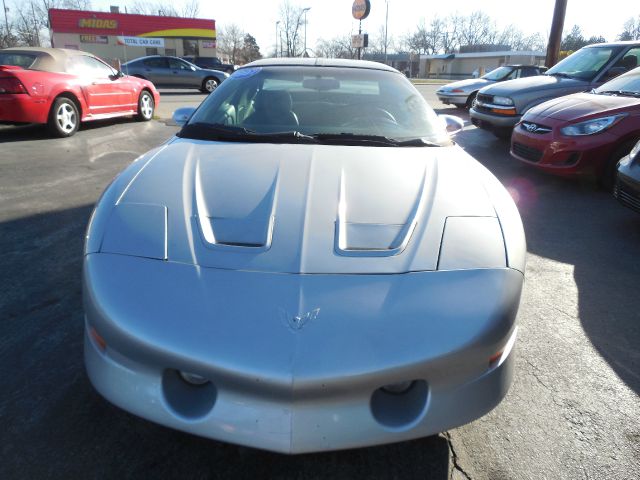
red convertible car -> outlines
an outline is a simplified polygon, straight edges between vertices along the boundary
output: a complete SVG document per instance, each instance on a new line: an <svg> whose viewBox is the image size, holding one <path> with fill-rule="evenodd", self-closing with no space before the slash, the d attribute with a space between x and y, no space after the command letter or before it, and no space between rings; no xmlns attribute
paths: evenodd
<svg viewBox="0 0 640 480"><path fill-rule="evenodd" d="M27 123L46 124L54 135L67 138L76 132L81 122L123 116L135 115L138 120L147 121L151 119L159 102L159 94L151 82L124 75L98 58L86 52L55 48L10 48L0 50L0 124L20 124Z"/></svg>
<svg viewBox="0 0 640 480"><path fill-rule="evenodd" d="M529 110L515 127L511 139L511 155L525 163L550 173L566 176L594 175L605 188L612 188L615 179L616 167L619 160L628 154L640 137L640 67L616 78L589 92L573 94L548 101Z"/></svg>

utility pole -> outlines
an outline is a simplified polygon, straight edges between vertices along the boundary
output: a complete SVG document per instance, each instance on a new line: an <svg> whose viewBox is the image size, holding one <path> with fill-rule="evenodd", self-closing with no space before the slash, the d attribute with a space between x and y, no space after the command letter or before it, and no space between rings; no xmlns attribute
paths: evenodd
<svg viewBox="0 0 640 480"><path fill-rule="evenodd" d="M551 29L547 50L545 65L550 68L557 63L561 44L562 34L566 11L567 4L567 0L556 0L555 5Z"/></svg>
<svg viewBox="0 0 640 480"><path fill-rule="evenodd" d="M278 55L278 43L279 31L278 26L279 28L280 21L276 21L275 26L276 30L275 47L275 56L277 59Z"/></svg>

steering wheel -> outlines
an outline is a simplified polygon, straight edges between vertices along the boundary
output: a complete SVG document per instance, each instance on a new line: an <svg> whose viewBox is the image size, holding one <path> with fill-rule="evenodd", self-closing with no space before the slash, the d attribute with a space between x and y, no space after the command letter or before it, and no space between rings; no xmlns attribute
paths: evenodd
<svg viewBox="0 0 640 480"><path fill-rule="evenodd" d="M390 124L396 126L398 125L397 121L393 115L388 111L380 107L373 106L359 105L359 111L352 116L340 125L343 126L356 126L364 124Z"/></svg>

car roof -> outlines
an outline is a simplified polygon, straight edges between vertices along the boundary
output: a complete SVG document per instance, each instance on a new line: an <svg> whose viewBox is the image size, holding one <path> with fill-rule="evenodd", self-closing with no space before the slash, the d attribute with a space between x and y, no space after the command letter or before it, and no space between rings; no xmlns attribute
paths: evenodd
<svg viewBox="0 0 640 480"><path fill-rule="evenodd" d="M252 67L283 66L306 66L355 68L380 70L399 73L397 70L384 64L376 62L360 60L321 58L268 58L255 61L242 66L238 70L245 68Z"/></svg>
<svg viewBox="0 0 640 480"><path fill-rule="evenodd" d="M584 48L599 47L625 46L640 46L640 41L638 40L628 40L630 41L626 41L610 42L593 44L585 46Z"/></svg>
<svg viewBox="0 0 640 480"><path fill-rule="evenodd" d="M57 48L35 47L13 47L0 50L0 52L8 52L13 53L36 54L36 59L29 69L34 70L50 72L66 72L67 66L67 61L69 57L78 56L86 56L95 58L95 56L87 52L70 49Z"/></svg>

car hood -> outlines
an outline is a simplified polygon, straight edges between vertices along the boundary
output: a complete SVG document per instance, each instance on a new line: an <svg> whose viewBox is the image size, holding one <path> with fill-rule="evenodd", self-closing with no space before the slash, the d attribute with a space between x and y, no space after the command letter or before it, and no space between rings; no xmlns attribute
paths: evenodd
<svg viewBox="0 0 640 480"><path fill-rule="evenodd" d="M539 91L543 97L543 92L558 90L564 90L570 93L586 89L590 85L589 82L582 80L565 78L548 75L539 75L537 76L529 77L499 82L484 88L480 93L485 94L511 97L515 94L525 94Z"/></svg>
<svg viewBox="0 0 640 480"><path fill-rule="evenodd" d="M620 96L601 95L586 93L578 93L548 101L531 109L526 115L527 118L534 117L532 116L550 118L563 121L571 121L597 114L617 113L629 109L640 111L640 103L637 98Z"/></svg>
<svg viewBox="0 0 640 480"><path fill-rule="evenodd" d="M470 92L482 88L496 82L484 79L476 78L478 79L468 79L455 82L446 85L440 88L439 91L448 92L454 89L462 89Z"/></svg>
<svg viewBox="0 0 640 480"><path fill-rule="evenodd" d="M437 269L446 221L453 223L452 236L464 240L450 245L479 243L486 229L473 230L485 221L499 239L490 245L498 247L501 258L497 263L505 268L504 245L492 198L502 198L503 205L513 204L507 193L491 174L459 147L381 147L232 143L176 139L136 162L138 170L116 201L101 251L107 251L115 243L111 253L140 248L147 242L158 245L166 235L166 260L222 269L291 273L401 273ZM467 220L453 222L450 217L485 217L478 224ZM128 231L135 224L135 228L155 237L142 239ZM131 245L121 245L132 237Z"/></svg>

